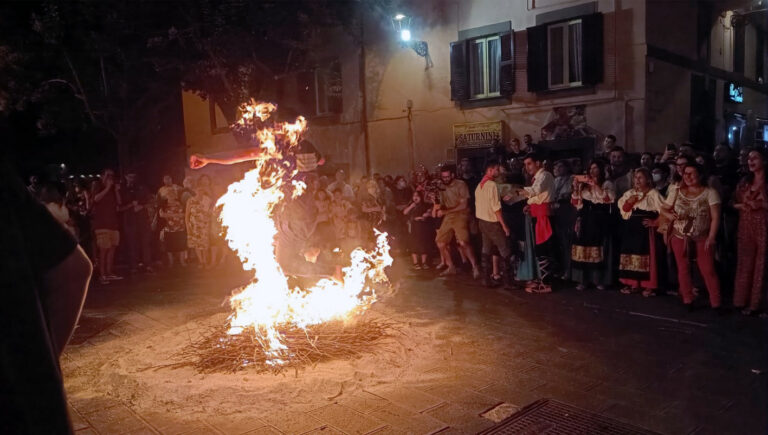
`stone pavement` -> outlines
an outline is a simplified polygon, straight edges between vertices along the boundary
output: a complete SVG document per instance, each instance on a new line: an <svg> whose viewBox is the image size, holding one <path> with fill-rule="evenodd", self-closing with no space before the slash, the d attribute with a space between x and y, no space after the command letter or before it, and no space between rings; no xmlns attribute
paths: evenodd
<svg viewBox="0 0 768 435"><path fill-rule="evenodd" d="M167 434L314 433L348 434L431 433L475 433L495 424L480 414L503 403L516 409L542 398L551 398L661 433L676 434L766 434L768 350L768 322L735 314L720 318L707 310L685 313L678 300L668 296L649 298L622 295L617 292L561 290L549 295L530 295L520 291L482 289L464 277L444 281L424 272L405 278L399 291L386 302L388 307L413 319L412 326L439 320L443 326L434 339L440 341L441 354L423 365L417 379L377 385L327 400L325 405L287 410L277 408L268 413L222 417L207 415L192 421L158 409L150 412L137 410L113 398L70 395L71 413L77 434L158 433ZM183 277L165 273L139 282L126 282L92 290L88 298L84 318L62 362L65 379L81 352L97 351L101 336L111 334L112 339L155 324L136 320L148 317L169 326L217 312L228 290L212 291L200 282L216 282L220 290L234 287L243 277L233 274L212 277L192 274Z"/></svg>

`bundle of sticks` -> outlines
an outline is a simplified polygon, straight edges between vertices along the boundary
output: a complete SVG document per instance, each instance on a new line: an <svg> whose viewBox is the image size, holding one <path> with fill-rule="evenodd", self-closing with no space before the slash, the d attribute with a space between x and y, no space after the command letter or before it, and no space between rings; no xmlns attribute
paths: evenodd
<svg viewBox="0 0 768 435"><path fill-rule="evenodd" d="M288 348L276 356L267 353L263 336L250 327L239 334L229 336L225 327L216 327L186 348L178 355L180 362L174 366L191 365L201 373L234 372L248 368L254 369L258 372L270 372L278 374L290 369L296 370L324 361L338 359L351 359L372 351L383 340L391 336L397 328L392 321L367 318L348 323L336 321L309 326L306 330L293 326L287 325L279 329L283 344Z"/></svg>

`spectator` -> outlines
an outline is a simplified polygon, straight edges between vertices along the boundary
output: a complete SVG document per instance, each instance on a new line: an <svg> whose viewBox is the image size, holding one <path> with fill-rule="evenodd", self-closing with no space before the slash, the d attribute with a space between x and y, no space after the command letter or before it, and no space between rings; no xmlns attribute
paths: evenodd
<svg viewBox="0 0 768 435"><path fill-rule="evenodd" d="M215 181L211 183L212 200L213 206L210 222L211 222L209 239L210 249L210 261L209 266L212 268L220 266L225 262L230 251L227 249L227 245L223 235L223 229L216 210L216 202L224 193L227 188Z"/></svg>
<svg viewBox="0 0 768 435"><path fill-rule="evenodd" d="M720 181L729 191L733 191L738 182L738 163L731 157L730 148L726 145L720 144L715 147L713 154L714 166L712 170L712 175L719 177Z"/></svg>
<svg viewBox="0 0 768 435"><path fill-rule="evenodd" d="M113 280L123 279L114 273L114 256L120 241L120 222L118 214L118 208L121 202L119 185L116 183L114 170L105 169L102 174L100 183L94 183L94 191L93 224L99 256L99 283L106 284Z"/></svg>
<svg viewBox="0 0 768 435"><path fill-rule="evenodd" d="M441 274L441 276L453 275L457 273L449 249L449 245L455 236L459 250L463 252L471 264L475 280L480 277L480 272L473 252L470 245L468 222L469 216L469 207L468 203L470 196L466 183L455 178L453 168L446 166L441 168L440 177L445 188L440 192L439 207L436 215L443 218L441 225L437 232L436 242L447 267Z"/></svg>
<svg viewBox="0 0 768 435"><path fill-rule="evenodd" d="M384 197L382 193L379 189L378 183L374 180L369 180L366 186L366 193L362 196L361 203L361 209L364 222L363 231L365 235L373 235L373 229L381 229L381 225L383 225L386 219L386 205Z"/></svg>
<svg viewBox="0 0 768 435"><path fill-rule="evenodd" d="M332 192L338 189L342 191L342 196L348 201L355 201L355 194L352 186L346 183L346 173L340 169L336 171L335 177L335 181L329 184L327 188L327 191L332 194Z"/></svg>
<svg viewBox="0 0 768 435"><path fill-rule="evenodd" d="M184 253L187 249L187 244L185 228L185 211L178 195L173 195L173 189L166 192L164 204L160 208L160 217L163 218L164 224L160 233L160 239L167 256L169 268L175 265L174 256L178 254L178 259L179 263L182 267L186 267L186 259Z"/></svg>
<svg viewBox="0 0 768 435"><path fill-rule="evenodd" d="M186 211L186 205L189 199L195 195L195 179L191 176L185 176L182 182L180 194L180 199L183 207Z"/></svg>
<svg viewBox="0 0 768 435"><path fill-rule="evenodd" d="M85 180L81 178L77 180L73 183L73 189L68 201L71 216L75 225L78 240L81 246L89 256L93 256L92 242L93 244L92 229L90 218L91 206L91 198Z"/></svg>
<svg viewBox="0 0 768 435"><path fill-rule="evenodd" d="M651 173L654 187L662 196L662 197L666 198L669 185L669 167L665 164L656 164L653 169Z"/></svg>
<svg viewBox="0 0 768 435"><path fill-rule="evenodd" d="M335 232L339 238L342 238L346 230L346 223L349 219L349 215L353 211L353 207L350 201L346 200L341 189L337 189L332 192L333 196L330 206L332 223L335 229Z"/></svg>
<svg viewBox="0 0 768 435"><path fill-rule="evenodd" d="M536 144L534 143L531 135L526 133L523 137L523 145L521 149L524 153L531 153L535 151Z"/></svg>
<svg viewBox="0 0 768 435"><path fill-rule="evenodd" d="M766 190L765 163L765 156L759 151L753 148L748 154L748 168L750 172L739 185L734 198L734 206L739 212L736 279L734 285L734 307L741 309L743 314L750 315L759 312L763 295L766 259L766 253L768 226L768 194Z"/></svg>
<svg viewBox="0 0 768 435"><path fill-rule="evenodd" d="M514 137L506 147L504 155L504 162L514 158L517 159L524 157L527 152L523 149L520 140ZM530 144L531 148L533 146L532 141L526 144L526 149Z"/></svg>
<svg viewBox="0 0 768 435"><path fill-rule="evenodd" d="M492 271L492 256L494 247L498 250L503 270L500 271L508 285L512 284L510 267L511 263L510 257L511 253L508 243L510 231L503 219L498 188L494 180L499 174L499 162L491 161L486 164L484 176L476 189L475 196L476 205L475 210L480 232L482 236L482 249L481 260L483 285L489 287L501 280L502 276L498 276L498 271Z"/></svg>
<svg viewBox="0 0 768 435"><path fill-rule="evenodd" d="M616 195L621 196L633 186L633 178L631 168L626 160L626 156L623 148L615 145L610 152L610 165L607 172L608 174L606 178L613 184Z"/></svg>
<svg viewBox="0 0 768 435"><path fill-rule="evenodd" d="M615 136L611 134L604 137L602 148L603 146L602 152L598 155L606 160L610 160L610 155L616 145L617 140Z"/></svg>
<svg viewBox="0 0 768 435"><path fill-rule="evenodd" d="M643 296L652 296L658 286L658 261L656 253L656 236L655 225L664 199L653 186L650 173L647 168L641 167L634 172L634 188L626 192L618 201L618 206L622 217L625 221L622 226L619 271L619 279L625 285L620 291L625 294L636 293L642 291Z"/></svg>
<svg viewBox="0 0 768 435"><path fill-rule="evenodd" d="M213 265L209 258L210 248L210 233L213 202L210 190L210 180L207 175L201 175L197 181L197 187L194 192L194 195L189 198L186 204L185 211L185 220L187 235L187 244L189 248L194 250L196 256L198 268L211 268Z"/></svg>
<svg viewBox="0 0 768 435"><path fill-rule="evenodd" d="M149 200L149 195L145 187L136 181L137 173L131 169L126 175L126 182L121 191L123 205L123 226L127 247L130 272L135 274L142 266L147 273L153 273L152 265L150 216L147 207Z"/></svg>
<svg viewBox="0 0 768 435"><path fill-rule="evenodd" d="M640 161L640 167L646 168L649 172L653 169L654 163L654 156L652 153L648 152L644 152L641 154Z"/></svg>
<svg viewBox="0 0 768 435"><path fill-rule="evenodd" d="M667 198L667 205L665 210L673 221L670 242L676 261L681 296L685 305L692 311L694 298L689 260L695 251L697 265L708 290L712 308L719 309L721 305L719 280L714 268L714 253L720 217L720 199L716 191L703 184L703 174L698 165L687 163L683 170L683 180L678 189L670 192L671 198Z"/></svg>
<svg viewBox="0 0 768 435"><path fill-rule="evenodd" d="M426 203L421 192L413 192L411 202L403 209L402 213L408 217L410 225L409 250L410 250L414 269L429 269L428 255L435 236L435 230L432 222L431 213L431 205Z"/></svg>
<svg viewBox="0 0 768 435"><path fill-rule="evenodd" d="M161 203L168 200L168 198L175 198L181 200L182 191L183 191L182 187L174 183L172 177L169 175L165 175L163 178L163 186L160 187L157 194L161 202ZM191 185L192 180L191 177L189 181L190 185L189 189L193 188Z"/></svg>
<svg viewBox="0 0 768 435"><path fill-rule="evenodd" d="M588 285L593 284L602 291L612 284L614 271L612 262L613 242L609 229L613 226L610 211L616 197L615 189L613 183L605 178L605 169L601 160L595 160L589 165L589 169L586 179L576 179L572 194L571 201L577 210L574 239L571 251L571 278L578 283L577 290L584 290Z"/></svg>
<svg viewBox="0 0 768 435"><path fill-rule="evenodd" d="M54 217L59 222L74 236L76 233L74 225L69 213L69 211L64 202L64 198L61 194L58 187L52 183L47 183L38 188L38 199L45 205L48 210Z"/></svg>

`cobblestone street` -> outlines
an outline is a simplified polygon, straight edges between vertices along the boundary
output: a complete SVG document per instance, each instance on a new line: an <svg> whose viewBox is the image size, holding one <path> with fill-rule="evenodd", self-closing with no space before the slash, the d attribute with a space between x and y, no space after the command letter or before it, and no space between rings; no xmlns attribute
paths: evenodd
<svg viewBox="0 0 768 435"><path fill-rule="evenodd" d="M132 349L119 346L137 337L150 337L228 311L221 303L242 277L162 274L140 282L123 282L91 290L81 324L62 361L76 433L151 433L176 434L209 433L347 433L475 433L496 423L480 415L502 403L513 411L542 398L550 398L664 434L766 433L766 373L768 369L766 321L734 314L721 318L705 309L690 314L671 296L646 298L611 292L561 290L549 295L530 295L521 291L487 290L461 277L448 282L434 278L431 271L405 277L398 291L374 305L373 311L401 324L408 338L400 341L402 355L385 361L397 368L396 375L386 375L393 367L370 367L360 362L321 363L296 374L281 376L243 372L204 378L189 370L133 368L114 380L109 370ZM185 389L212 379L233 384L226 392L241 404L224 413L216 404L216 387L200 392ZM176 386L155 391L145 374L152 372ZM291 393L292 384L304 379L318 379L312 386ZM269 389L285 389L285 400L272 402ZM146 383L129 396L119 390ZM186 406L190 397L196 397L195 405ZM157 366L167 363L158 355Z"/></svg>

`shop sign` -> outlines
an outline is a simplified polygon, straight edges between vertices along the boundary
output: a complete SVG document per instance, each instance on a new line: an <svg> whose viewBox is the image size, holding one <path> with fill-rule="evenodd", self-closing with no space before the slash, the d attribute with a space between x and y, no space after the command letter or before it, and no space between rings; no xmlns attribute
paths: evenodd
<svg viewBox="0 0 768 435"><path fill-rule="evenodd" d="M455 147L460 148L485 147L502 142L502 121L494 121L492 122L464 123L453 125L454 143Z"/></svg>

